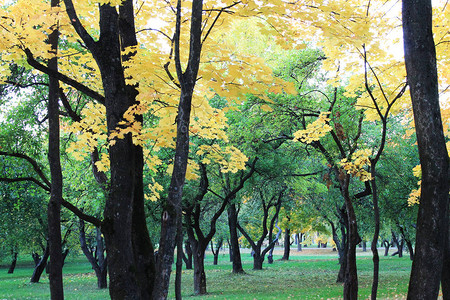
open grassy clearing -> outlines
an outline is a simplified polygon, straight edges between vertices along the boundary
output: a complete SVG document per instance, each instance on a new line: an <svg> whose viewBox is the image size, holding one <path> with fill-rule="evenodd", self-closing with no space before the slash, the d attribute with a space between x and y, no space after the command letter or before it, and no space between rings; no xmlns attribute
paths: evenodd
<svg viewBox="0 0 450 300"><path fill-rule="evenodd" d="M291 251L291 261L276 261L271 265L265 263L263 271L252 271L252 259L249 253L242 253L244 268L247 274L243 275L231 275L231 265L227 253L219 256L219 265L213 267L212 260L212 255L208 254L205 261L206 269L208 296L193 296L193 270L183 270L183 283L182 290L183 298L190 299L327 299L340 299L342 294L342 285L335 283L338 267L336 253L328 249L318 249L308 248L301 252ZM30 284L29 279L32 272L31 261L20 262L20 259L14 274L7 274L7 264L3 262L0 269L0 299L49 299L48 277L44 274L39 284ZM96 278L89 265L82 257L69 259L64 268L65 299L109 299L108 291L96 289ZM408 256L403 258L393 257L381 257L380 274L379 299L403 299L406 295L411 263ZM370 295L372 275L372 264L370 252L360 253L358 257L359 291L360 299L367 299ZM172 283L169 297L174 298L173 287ZM279 260L281 252L277 251L274 258Z"/></svg>

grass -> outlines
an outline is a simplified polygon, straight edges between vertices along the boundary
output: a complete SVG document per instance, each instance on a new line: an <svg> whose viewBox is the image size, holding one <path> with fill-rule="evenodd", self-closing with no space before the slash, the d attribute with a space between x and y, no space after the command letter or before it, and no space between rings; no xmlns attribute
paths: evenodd
<svg viewBox="0 0 450 300"><path fill-rule="evenodd" d="M309 248L299 253L292 250L291 261L277 261L282 255L275 255L275 263L270 265L265 262L263 271L252 271L252 259L249 253L242 253L243 264L246 274L240 275L231 274L231 264L226 254L220 255L218 266L212 266L212 255L207 255L205 262L208 295L193 296L193 270L183 270L182 294L184 299L264 299L342 299L342 285L335 282L339 267L336 254L328 249L315 249ZM28 283L32 272L32 262L20 260L14 274L7 274L7 266L5 262L0 266L0 300L7 299L50 299L48 283L48 278L44 273L41 279L41 283L35 284ZM97 289L95 276L88 262L81 257L69 259L64 268L65 299L109 299L108 291ZM406 294L411 263L408 257L401 258L395 257L381 257L380 268L380 279L378 299L404 299ZM367 299L370 295L372 280L372 262L370 252L363 253L359 252L358 257L359 299ZM173 283L171 284L169 298L174 298ZM281 254L280 250L274 254Z"/></svg>

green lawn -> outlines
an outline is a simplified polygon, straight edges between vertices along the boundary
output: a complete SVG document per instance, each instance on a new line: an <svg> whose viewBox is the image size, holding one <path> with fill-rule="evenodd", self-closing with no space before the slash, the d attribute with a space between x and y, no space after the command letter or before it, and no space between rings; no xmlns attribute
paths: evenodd
<svg viewBox="0 0 450 300"><path fill-rule="evenodd" d="M300 253L292 250L291 261L276 261L271 265L265 263L263 271L252 271L252 259L249 253L243 253L242 257L246 275L231 275L231 265L227 255L220 255L218 266L212 266L212 255L207 255L205 263L206 269L208 296L193 296L193 270L183 270L183 298L190 299L333 299L340 299L342 294L342 285L335 283L338 267L336 254L326 249L318 251L310 248ZM4 261L0 269L0 299L49 299L48 277L44 274L39 284L28 283L32 270L30 261L19 261L18 266L13 274L7 274L7 266ZM65 299L109 299L108 291L96 289L96 278L90 267L89 263L81 257L75 258L70 258L64 268ZM402 299L406 295L411 263L408 256L403 258L393 257L381 257L380 270L379 299ZM358 254L358 267L360 299L366 299L370 296L372 272L372 264L370 252ZM174 297L172 284L169 297ZM276 255L275 259L281 258Z"/></svg>

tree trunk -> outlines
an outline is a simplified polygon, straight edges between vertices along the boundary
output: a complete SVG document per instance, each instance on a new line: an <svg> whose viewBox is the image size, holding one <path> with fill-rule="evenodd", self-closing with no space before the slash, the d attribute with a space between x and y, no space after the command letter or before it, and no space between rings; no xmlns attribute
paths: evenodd
<svg viewBox="0 0 450 300"><path fill-rule="evenodd" d="M349 175L346 175L346 182L344 186L343 192L347 211L349 228L348 233L348 244L347 261L346 274L344 284L344 300L356 300L358 297L358 282L356 260L356 248L361 240L358 234L357 227L357 221L356 216L354 210L352 201L349 195L348 186L350 180Z"/></svg>
<svg viewBox="0 0 450 300"><path fill-rule="evenodd" d="M183 255L184 255L183 250L183 236L182 223L180 222L178 223L177 232L176 242L177 252L176 267L175 288L175 292L176 300L181 300L182 298L181 291L182 275Z"/></svg>
<svg viewBox="0 0 450 300"><path fill-rule="evenodd" d="M79 234L80 245L83 252L86 257L90 263L96 275L97 279L97 285L99 289L107 288L107 273L106 262L104 258L104 252L103 241L100 230L96 227L96 236L97 250L94 258L93 253L89 249L86 242L84 221L80 219Z"/></svg>
<svg viewBox="0 0 450 300"><path fill-rule="evenodd" d="M449 225L449 231L447 232L447 236L445 249L443 262L443 266L441 282L441 286L444 300L449 300L450 298L450 222Z"/></svg>
<svg viewBox="0 0 450 300"><path fill-rule="evenodd" d="M50 197L47 214L48 220L48 230L49 252L51 263L49 272L50 290L51 298L55 300L64 299L63 282L62 269L63 265L61 231L61 219L60 214L61 210L63 182L60 158L60 137L59 114L59 81L53 77L49 77L48 113L49 130L48 159L50 168L51 180L51 188ZM58 67L58 63L56 55L58 51L59 29L55 23L53 29L49 36L48 41L55 56L49 60L48 67L52 70L57 71ZM59 7L59 0L51 0L51 8Z"/></svg>
<svg viewBox="0 0 450 300"><path fill-rule="evenodd" d="M284 246L284 253L282 259L283 260L289 260L290 250L290 229L288 228L285 229Z"/></svg>
<svg viewBox="0 0 450 300"><path fill-rule="evenodd" d="M18 253L16 252L13 253L13 258L10 266L8 270L8 274L13 274L14 271L16 266Z"/></svg>
<svg viewBox="0 0 450 300"><path fill-rule="evenodd" d="M380 230L380 219L378 201L377 184L376 186L375 175L376 175L375 168L376 161L371 161L371 174L372 178L371 182L374 217L375 226L371 245L371 249L373 256L373 278L371 294L371 299L376 300L377 296L378 287L379 279L379 256L377 247Z"/></svg>
<svg viewBox="0 0 450 300"><path fill-rule="evenodd" d="M297 245L297 250L298 252L302 251L301 238L302 234L296 233L295 236L295 242Z"/></svg>
<svg viewBox="0 0 450 300"><path fill-rule="evenodd" d="M262 270L262 268L264 260L264 256L261 255L261 251L259 248L258 251L255 251L253 257L253 270Z"/></svg>
<svg viewBox="0 0 450 300"><path fill-rule="evenodd" d="M274 260L273 257L273 253L274 247L272 247L269 251L268 258L268 262L269 264L273 264Z"/></svg>
<svg viewBox="0 0 450 300"><path fill-rule="evenodd" d="M194 259L194 294L197 295L204 295L207 293L206 286L206 277L204 268L204 264L205 250L201 247L194 247L194 251L193 255Z"/></svg>
<svg viewBox="0 0 450 300"><path fill-rule="evenodd" d="M216 246L216 249L214 249L214 246L212 240L211 243L211 248L213 255L213 265L217 265L218 263L218 259L220 251L220 247L221 248L223 243L223 239L221 238L220 238Z"/></svg>
<svg viewBox="0 0 450 300"><path fill-rule="evenodd" d="M185 250L187 255L182 257L185 263L186 267L186 269L193 269L193 257L191 246L189 240L186 240L185 243Z"/></svg>
<svg viewBox="0 0 450 300"><path fill-rule="evenodd" d="M177 133L173 171L168 193L168 198L164 209L161 226L161 234L158 263L156 283L153 295L154 299L166 299L168 291L174 251L176 230L178 222L182 222L181 203L189 152L189 129L191 109L191 104L199 67L202 42L201 40L203 3L202 0L193 0L192 5L192 11L190 31L190 46L189 57L186 70L182 71L180 55L181 0L177 4L177 14L175 36L174 40L175 56L175 62L178 80L181 88L180 101L178 106L177 129Z"/></svg>
<svg viewBox="0 0 450 300"><path fill-rule="evenodd" d="M41 259L40 259L39 263L35 266L32 276L30 280L31 283L38 283L42 274L45 269L49 255L49 248L48 243L47 245Z"/></svg>
<svg viewBox="0 0 450 300"><path fill-rule="evenodd" d="M228 209L228 222L230 234L230 249L232 252L231 256L233 260L232 267L233 267L232 272L236 274L244 273L241 259L237 229L237 213L235 204L231 204Z"/></svg>
<svg viewBox="0 0 450 300"><path fill-rule="evenodd" d="M436 299L438 296L442 273L444 252L448 228L449 190L449 159L446 147L439 104L439 99L435 44L433 40L431 0L403 0L402 14L405 62L413 109L419 155L422 171L422 183L416 233L416 246L408 292L408 299Z"/></svg>
<svg viewBox="0 0 450 300"><path fill-rule="evenodd" d="M384 239L383 244L385 248L384 256L388 256L389 252L390 244L390 242L386 240L385 241Z"/></svg>

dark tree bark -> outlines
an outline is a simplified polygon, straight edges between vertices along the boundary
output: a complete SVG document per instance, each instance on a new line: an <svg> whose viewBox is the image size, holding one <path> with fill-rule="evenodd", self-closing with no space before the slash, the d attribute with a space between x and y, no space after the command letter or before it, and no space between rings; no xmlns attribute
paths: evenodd
<svg viewBox="0 0 450 300"><path fill-rule="evenodd" d="M209 231L205 234L202 230L200 225L202 208L201 207L202 201L208 190L209 183L207 175L207 170L205 164L200 164L200 170L201 176L199 189L197 194L194 198L192 203L185 208L185 217L188 236L193 251L194 265L194 294L199 295L206 294L206 277L204 267L204 262L205 252L216 231L216 222L222 214L230 201L236 197L237 192L243 188L245 182L251 177L255 170L257 158L253 160L249 171L246 175L241 177L233 189L229 186L224 190L226 194L224 197L220 197L222 201L221 205L215 212L210 221L208 227ZM217 247L220 248L222 240ZM214 194L219 196L218 192ZM219 250L217 250L217 256Z"/></svg>
<svg viewBox="0 0 450 300"><path fill-rule="evenodd" d="M450 298L450 222L449 225L449 231L447 234L447 240L446 242L444 256L442 273L441 284L442 291L444 300L449 300Z"/></svg>
<svg viewBox="0 0 450 300"><path fill-rule="evenodd" d="M345 177L342 190L345 201L347 211L349 228L348 226L348 242L346 274L344 284L344 300L356 300L358 297L358 282L356 260L356 246L360 243L361 239L358 233L357 226L357 221L355 213L353 206L353 202L349 194L349 187L350 175L346 174Z"/></svg>
<svg viewBox="0 0 450 300"><path fill-rule="evenodd" d="M218 264L218 260L220 249L222 246L223 242L223 238L219 238L218 242L217 242L215 250L214 247L212 240L211 243L211 248L213 255L213 265L217 265Z"/></svg>
<svg viewBox="0 0 450 300"><path fill-rule="evenodd" d="M182 275L183 255L184 255L183 250L183 235L182 224L180 221L178 224L176 241L177 253L176 268L175 289L176 300L181 300L182 298L181 291Z"/></svg>
<svg viewBox="0 0 450 300"><path fill-rule="evenodd" d="M291 231L289 227L286 227L284 237L284 253L282 259L283 260L289 260L290 252L290 239ZM288 216L288 221L289 223L290 219Z"/></svg>
<svg viewBox="0 0 450 300"><path fill-rule="evenodd" d="M383 245L385 248L384 256L388 256L389 252L389 249L391 245L389 241L385 240L383 240Z"/></svg>
<svg viewBox="0 0 450 300"><path fill-rule="evenodd" d="M36 267L38 265L41 259L41 257L38 253L34 252L33 251L32 256L33 260Z"/></svg>
<svg viewBox="0 0 450 300"><path fill-rule="evenodd" d="M18 253L14 251L12 261L8 270L8 274L13 274L14 271L16 266Z"/></svg>
<svg viewBox="0 0 450 300"><path fill-rule="evenodd" d="M192 269L193 267L192 263L193 263L192 251L190 243L188 239L185 242L185 248L186 256L183 252L183 261L184 259L186 269Z"/></svg>
<svg viewBox="0 0 450 300"><path fill-rule="evenodd" d="M244 228L240 226L239 222L237 223L237 227L239 230L247 240L251 246L253 251L253 257L254 261L253 268L255 270L262 270L262 266L266 255L274 246L277 240L279 233L277 234L277 238L272 239L272 233L275 223L278 218L278 215L281 208L282 200L284 189L283 189L278 192L278 195L272 196L270 200L266 203L264 196L262 191L260 191L260 195L263 207L263 216L262 225L263 231L260 237L256 243L245 230ZM269 229L267 225L270 208L275 207L275 212L270 222ZM267 247L262 250L262 245L268 234L269 234L269 243Z"/></svg>
<svg viewBox="0 0 450 300"><path fill-rule="evenodd" d="M35 267L32 275L30 281L32 283L38 283L42 274L44 271L48 260L49 254L49 248L48 243L47 245L42 256L42 257L38 263Z"/></svg>
<svg viewBox="0 0 450 300"><path fill-rule="evenodd" d="M99 289L103 289L107 288L107 272L106 261L104 257L104 253L103 240L101 236L100 230L96 227L96 253L90 250L86 242L85 228L84 221L80 219L79 234L80 245L83 252L93 268L97 278L97 285Z"/></svg>
<svg viewBox="0 0 450 300"><path fill-rule="evenodd" d="M398 236L391 230L392 235L393 243L397 248L397 251L392 254L392 256L398 255L400 259L402 256L403 258L403 253L404 239L399 236Z"/></svg>
<svg viewBox="0 0 450 300"><path fill-rule="evenodd" d="M411 241L406 234L404 228L398 224L397 225L398 229L399 228L402 238L405 244L406 243L410 258L410 260L413 260L414 256L414 250Z"/></svg>
<svg viewBox="0 0 450 300"><path fill-rule="evenodd" d="M241 274L245 273L242 266L242 262L240 253L239 238L237 231L237 210L235 204L230 204L227 211L228 215L228 223L230 235L230 259L232 259L232 273L237 274Z"/></svg>
<svg viewBox="0 0 450 300"><path fill-rule="evenodd" d="M176 233L178 222L182 222L181 205L182 195L185 179L186 170L189 151L189 129L192 98L198 72L201 52L202 12L203 3L202 0L193 0L190 31L190 41L189 56L186 69L183 72L181 64L180 55L181 0L177 4L177 14L176 27L174 39L174 45L175 61L177 76L181 88L180 101L178 106L177 131L174 165L171 182L169 187L168 198L162 216L160 245L158 255L157 273L153 295L153 299L163 299L167 298L170 276L173 260Z"/></svg>
<svg viewBox="0 0 450 300"><path fill-rule="evenodd" d="M110 184L101 228L105 238L110 283L109 290L112 299L149 299L153 290L154 274L153 250L146 226L143 201L142 164L143 160L141 147L133 145L131 134L127 134L121 139L116 139L114 145L109 148L110 160ZM122 127L120 123L126 110L136 103L137 87L126 85L125 80L123 62L131 59L133 53L123 56L121 52L125 47L137 45L134 26L133 1L126 0L117 8L106 4L99 6L100 18L100 38L97 42L90 36L82 25L76 13L71 0L64 0L68 14L73 26L87 48L92 54L100 70L103 88L105 94L103 102L105 106L108 132L112 132Z"/></svg>
<svg viewBox="0 0 450 300"><path fill-rule="evenodd" d="M51 180L51 188L50 197L47 214L48 220L48 230L49 252L51 263L49 270L50 292L52 299L64 299L62 270L63 264L61 230L61 219L60 215L61 211L62 195L63 182L60 158L60 137L59 114L59 80L53 77L49 77L48 117L49 129L48 159L50 168ZM58 70L58 63L56 55L58 51L59 30L55 24L48 40L52 50L54 57L50 59L48 65L49 69L56 71ZM59 0L51 0L51 8L59 7Z"/></svg>
<svg viewBox="0 0 450 300"><path fill-rule="evenodd" d="M439 104L438 84L435 47L432 30L432 9L431 0L403 0L402 14L405 62L413 109L419 155L422 169L422 181L420 202L417 223L415 256L413 261L407 299L437 299L443 268L443 261L445 246L447 242L449 198L449 157L446 149Z"/></svg>
<svg viewBox="0 0 450 300"><path fill-rule="evenodd" d="M296 236L297 246L297 250L298 252L302 251L302 247L303 233L297 233Z"/></svg>
<svg viewBox="0 0 450 300"><path fill-rule="evenodd" d="M375 300L377 296L379 273L379 256L377 248L379 232L380 232L380 215L378 203L378 194L376 180L376 166L383 152L386 143L387 127L387 122L390 110L395 103L405 92L407 86L406 83L396 96L391 100L389 100L389 96L385 94L384 90L380 82L374 69L370 65L368 61L365 46L363 46L364 54L365 85L365 86L382 124L382 135L379 147L374 158L370 158L370 167L371 177L370 184L372 195L374 218L374 232L371 245L371 249L373 254L373 263L374 267L373 272L373 279L371 295L371 299ZM373 94L372 89L369 84L368 75L369 70L377 80L381 92L387 104L387 106L384 112L380 109L379 103ZM363 243L363 250L365 253L365 240Z"/></svg>

